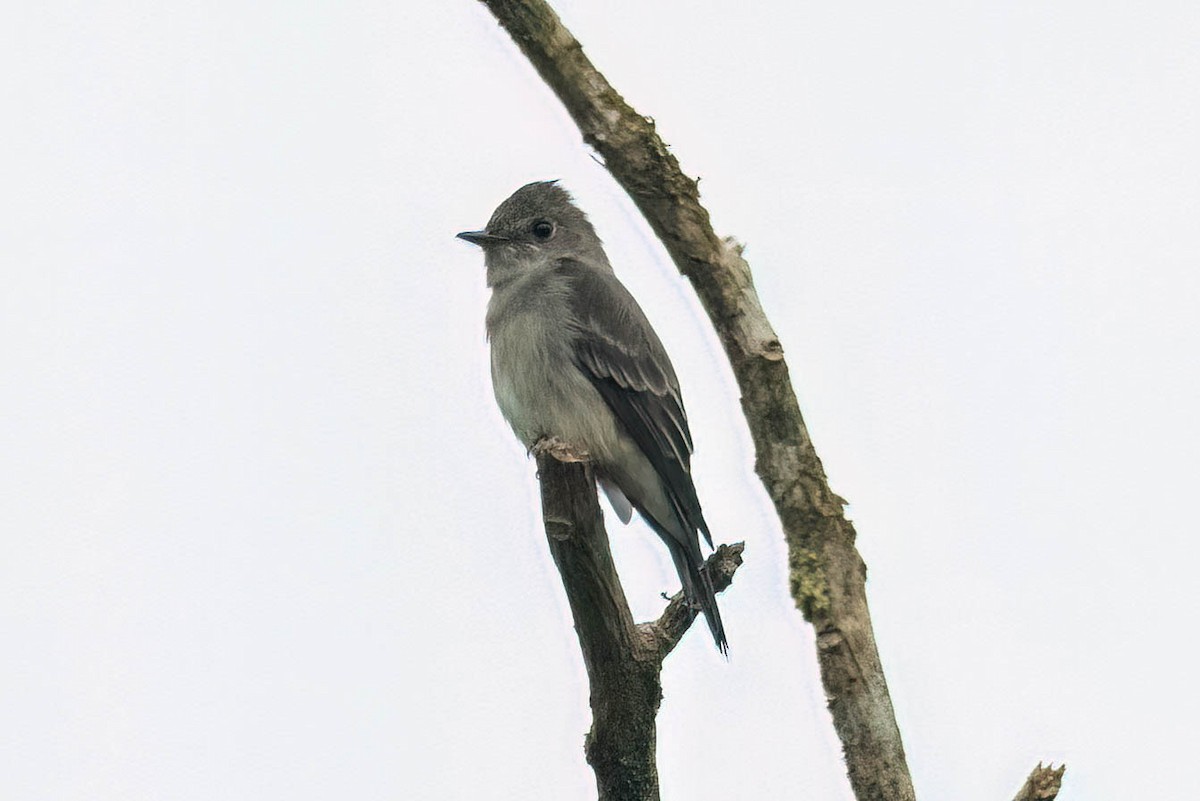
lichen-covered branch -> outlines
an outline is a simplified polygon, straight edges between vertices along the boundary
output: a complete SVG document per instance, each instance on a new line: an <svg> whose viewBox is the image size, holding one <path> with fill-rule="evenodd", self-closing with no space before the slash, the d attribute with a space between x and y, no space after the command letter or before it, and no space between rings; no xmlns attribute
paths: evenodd
<svg viewBox="0 0 1200 801"><path fill-rule="evenodd" d="M594 724L585 741L585 754L595 773L600 801L658 801L659 789L655 757L656 716L661 700L661 672L663 660L697 616L677 594L657 622L635 624L613 563L590 465L582 461L559 462L549 450L536 451L544 520L550 551L563 581L588 675ZM719 547L706 564L718 592L728 587L741 560L742 544Z"/></svg>

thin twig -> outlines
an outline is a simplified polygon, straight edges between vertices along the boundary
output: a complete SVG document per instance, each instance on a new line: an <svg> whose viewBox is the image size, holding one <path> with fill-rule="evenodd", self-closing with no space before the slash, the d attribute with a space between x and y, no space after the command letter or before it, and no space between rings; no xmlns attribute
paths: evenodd
<svg viewBox="0 0 1200 801"><path fill-rule="evenodd" d="M667 607L655 622L639 624L639 631L653 643L652 647L664 656L673 650L697 616L698 610L687 602L684 593L680 591L670 599ZM706 561L705 568L712 582L714 591L718 593L729 587L736 569L741 565L745 542L740 542L731 545L721 544Z"/></svg>

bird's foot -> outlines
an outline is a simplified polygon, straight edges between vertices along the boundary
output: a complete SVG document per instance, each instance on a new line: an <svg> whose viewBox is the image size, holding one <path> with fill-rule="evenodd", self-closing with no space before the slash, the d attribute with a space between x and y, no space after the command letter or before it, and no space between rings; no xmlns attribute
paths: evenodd
<svg viewBox="0 0 1200 801"><path fill-rule="evenodd" d="M548 454L561 462L585 462L589 460L589 455L586 450L579 448L556 437L542 437L530 449L530 453L534 455Z"/></svg>

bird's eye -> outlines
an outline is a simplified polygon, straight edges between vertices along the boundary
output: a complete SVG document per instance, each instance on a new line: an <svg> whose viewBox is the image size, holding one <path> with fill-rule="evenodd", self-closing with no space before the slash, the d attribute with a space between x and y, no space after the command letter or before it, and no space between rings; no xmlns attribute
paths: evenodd
<svg viewBox="0 0 1200 801"><path fill-rule="evenodd" d="M544 220L538 220L532 224L531 230L535 238L544 241L549 239L554 234L554 227L551 222Z"/></svg>

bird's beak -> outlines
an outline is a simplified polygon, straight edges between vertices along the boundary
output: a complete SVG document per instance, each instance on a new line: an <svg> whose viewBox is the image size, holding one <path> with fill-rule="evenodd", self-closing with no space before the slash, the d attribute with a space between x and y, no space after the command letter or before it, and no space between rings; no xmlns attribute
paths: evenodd
<svg viewBox="0 0 1200 801"><path fill-rule="evenodd" d="M459 233L455 236L459 238L482 247L504 243L510 241L508 237L499 236L491 234L486 231L469 231Z"/></svg>

